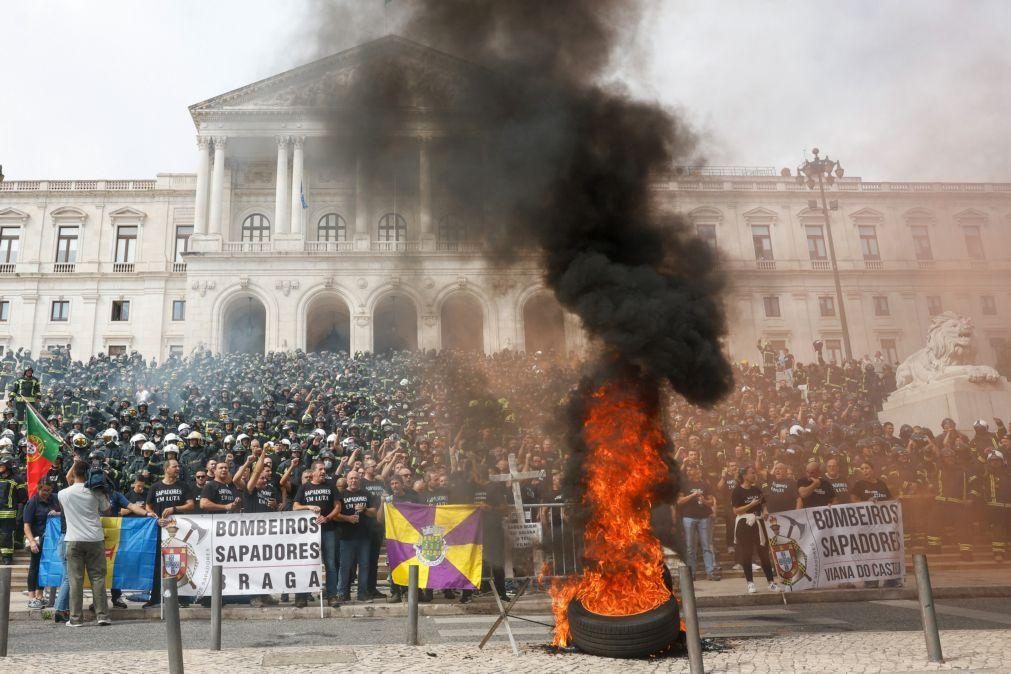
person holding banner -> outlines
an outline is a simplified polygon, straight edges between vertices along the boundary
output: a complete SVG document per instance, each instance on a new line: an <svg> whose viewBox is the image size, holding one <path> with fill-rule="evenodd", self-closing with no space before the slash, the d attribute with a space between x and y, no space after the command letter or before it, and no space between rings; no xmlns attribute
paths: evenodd
<svg viewBox="0 0 1011 674"><path fill-rule="evenodd" d="M38 586L39 568L42 554L43 540L49 514L59 514L59 504L53 496L52 486L43 478L39 483L36 493L28 502L23 513L25 541L31 552L31 557L27 582L29 596L28 609L39 609L44 607L42 592L43 588Z"/></svg>
<svg viewBox="0 0 1011 674"><path fill-rule="evenodd" d="M178 459L170 458L165 461L163 478L150 487L145 505L147 512L157 517L160 529L169 526L173 514L191 512L194 508L194 497L190 485L179 479L180 467ZM161 554L156 556L153 583L150 600L144 604L144 609L161 605ZM160 530L159 531L159 551L160 549Z"/></svg>
<svg viewBox="0 0 1011 674"><path fill-rule="evenodd" d="M252 513L277 512L280 501L278 490L270 481L270 471L266 465L267 458L266 452L260 451L258 457L243 491L243 512ZM278 601L269 595L270 594L251 596L250 605L255 608L277 605Z"/></svg>
<svg viewBox="0 0 1011 674"><path fill-rule="evenodd" d="M325 588L325 595L331 607L340 607L337 601L338 587L338 555L337 524L334 520L336 499L336 489L327 477L324 461L318 460L313 463L312 476L309 482L300 485L293 501L293 511L309 510L317 514L317 521L321 526L321 552L326 573ZM296 594L295 608L306 608L308 601L308 594Z"/></svg>
<svg viewBox="0 0 1011 674"><path fill-rule="evenodd" d="M735 545L738 563L742 566L747 584L747 591L752 594L757 592L754 582L752 564L753 558L757 554L762 569L768 582L770 591L777 592L779 588L774 579L768 545L768 537L763 516L765 497L756 485L757 473L752 465L740 469L738 473L738 484L731 493L731 503L735 517Z"/></svg>

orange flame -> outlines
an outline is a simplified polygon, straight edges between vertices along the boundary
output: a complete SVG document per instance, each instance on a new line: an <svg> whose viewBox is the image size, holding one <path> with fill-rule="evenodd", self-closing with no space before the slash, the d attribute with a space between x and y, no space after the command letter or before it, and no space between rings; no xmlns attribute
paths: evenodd
<svg viewBox="0 0 1011 674"><path fill-rule="evenodd" d="M637 386L612 381L593 393L583 431L588 450L585 467L586 485L582 505L590 511L585 529L584 572L582 578L553 584L551 592L555 622L554 646L566 646L572 640L566 612L570 602L576 598L590 611L601 615L618 616L639 614L654 609L672 596L663 581L662 570L663 558L662 547L650 530L650 496L657 485L668 479L668 468L661 455L664 439L659 418L638 394Z"/></svg>

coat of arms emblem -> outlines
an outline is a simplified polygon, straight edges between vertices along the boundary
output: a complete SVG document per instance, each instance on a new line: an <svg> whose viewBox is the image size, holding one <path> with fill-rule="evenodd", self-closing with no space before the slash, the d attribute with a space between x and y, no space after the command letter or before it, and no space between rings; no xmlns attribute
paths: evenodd
<svg viewBox="0 0 1011 674"><path fill-rule="evenodd" d="M414 544L415 553L419 561L426 566L435 566L441 563L445 560L446 552L446 545L444 537L445 528L437 525L430 525L421 529L422 536L418 543Z"/></svg>

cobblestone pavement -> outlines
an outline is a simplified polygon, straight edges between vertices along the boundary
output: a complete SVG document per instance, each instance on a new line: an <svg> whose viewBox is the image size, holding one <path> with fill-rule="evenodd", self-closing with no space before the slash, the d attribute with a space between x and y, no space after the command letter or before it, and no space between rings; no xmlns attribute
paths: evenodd
<svg viewBox="0 0 1011 674"><path fill-rule="evenodd" d="M507 644L493 644L482 652L472 645L445 644L426 646L358 646L323 648L247 648L222 651L188 650L184 655L186 672L227 673L237 671L291 673L300 672L328 672L351 667L358 671L407 672L430 671L479 673L504 672L613 672L619 665L623 674L643 672L688 672L687 659L674 657L655 660L619 661L573 653L553 654L536 645L523 647L520 658L513 656ZM1011 658L1011 631L1002 630L944 631L941 639L947 663L928 664L922 632L869 632L838 634L810 634L764 639L727 639L725 651L704 653L706 672L778 673L783 672L814 672L858 674L957 670L979 672L1006 672ZM119 671L167 671L167 658L165 652L133 652L55 656L21 655L0 660L0 670L22 674L64 672L79 674L102 674Z"/></svg>

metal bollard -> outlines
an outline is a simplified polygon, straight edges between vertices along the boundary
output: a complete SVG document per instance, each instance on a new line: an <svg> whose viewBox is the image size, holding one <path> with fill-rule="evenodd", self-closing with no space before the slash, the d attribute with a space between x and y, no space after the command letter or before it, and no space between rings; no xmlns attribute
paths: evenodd
<svg viewBox="0 0 1011 674"><path fill-rule="evenodd" d="M690 670L691 674L704 674L704 670L699 625L694 587L691 568L687 566L680 566L679 571L679 584L681 592L682 608L686 629L686 642L689 658Z"/></svg>
<svg viewBox="0 0 1011 674"><path fill-rule="evenodd" d="M162 579L162 590L167 639L169 668L170 674L183 674L184 670L183 663L183 654L178 597L177 579L173 576Z"/></svg>
<svg viewBox="0 0 1011 674"><path fill-rule="evenodd" d="M419 580L419 570L417 565L413 565L409 567L408 591L408 626L407 645L414 646L418 646L418 618Z"/></svg>
<svg viewBox="0 0 1011 674"><path fill-rule="evenodd" d="M0 657L6 657L8 653L11 583L12 569L10 566L0 567Z"/></svg>
<svg viewBox="0 0 1011 674"><path fill-rule="evenodd" d="M914 554L914 565L923 626L925 634L929 662L944 663L941 647L927 560L925 554Z"/></svg>
<svg viewBox="0 0 1011 674"><path fill-rule="evenodd" d="M212 570L211 618L211 643L210 650L221 651L222 607L222 585L223 578L221 565L213 565Z"/></svg>

